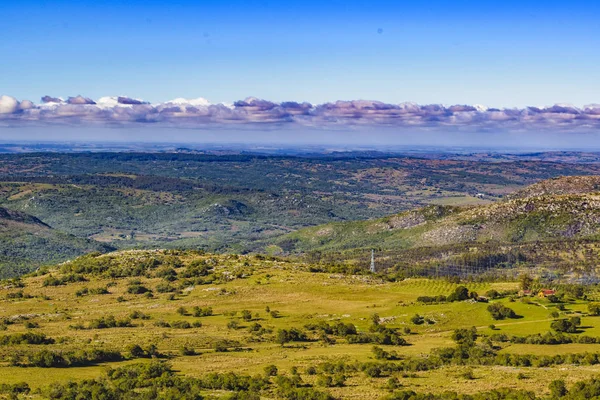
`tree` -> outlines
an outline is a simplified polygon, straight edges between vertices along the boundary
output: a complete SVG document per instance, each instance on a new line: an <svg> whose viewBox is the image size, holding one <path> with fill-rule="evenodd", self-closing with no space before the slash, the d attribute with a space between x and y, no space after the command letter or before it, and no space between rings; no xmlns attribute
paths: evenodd
<svg viewBox="0 0 600 400"><path fill-rule="evenodd" d="M493 319L498 320L502 320L508 318L516 318L517 316L515 312L511 308L507 307L500 303L495 303L488 306L487 309L490 313Z"/></svg>
<svg viewBox="0 0 600 400"><path fill-rule="evenodd" d="M533 283L533 279L530 275L526 274L521 274L519 278L520 283L522 291L523 290L531 290L531 288Z"/></svg>
<svg viewBox="0 0 600 400"><path fill-rule="evenodd" d="M580 317L573 317L568 320L564 319L556 320L551 323L551 328L557 332L568 333L576 333L577 328L580 324Z"/></svg>
<svg viewBox="0 0 600 400"><path fill-rule="evenodd" d="M268 377L273 376L277 376L278 372L278 368L274 365L267 365L264 369L265 375Z"/></svg>
<svg viewBox="0 0 600 400"><path fill-rule="evenodd" d="M244 310L241 312L242 318L246 321L251 321L252 319L252 313L248 310Z"/></svg>
<svg viewBox="0 0 600 400"><path fill-rule="evenodd" d="M550 383L549 388L552 398L559 398L564 397L567 393L568 392L564 381L562 380L555 380Z"/></svg>
<svg viewBox="0 0 600 400"><path fill-rule="evenodd" d="M277 332L276 338L276 342L280 344L283 347L287 342L291 341L291 340L287 331L283 329L279 329Z"/></svg>
<svg viewBox="0 0 600 400"><path fill-rule="evenodd" d="M600 303L592 303L588 304L588 311L589 315L595 316L599 316L600 314Z"/></svg>
<svg viewBox="0 0 600 400"><path fill-rule="evenodd" d="M461 301L466 300L470 298L468 289L464 286L458 286L452 294L451 294L447 297L447 301L452 302L457 301Z"/></svg>
<svg viewBox="0 0 600 400"><path fill-rule="evenodd" d="M465 346L469 347L473 345L478 337L476 327L472 327L469 329L464 328L456 329L453 333L451 337L459 346Z"/></svg>

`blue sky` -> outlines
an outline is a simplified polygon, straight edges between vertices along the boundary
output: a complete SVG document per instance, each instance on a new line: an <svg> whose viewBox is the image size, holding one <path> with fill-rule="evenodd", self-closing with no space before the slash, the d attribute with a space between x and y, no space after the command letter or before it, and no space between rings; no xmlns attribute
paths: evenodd
<svg viewBox="0 0 600 400"><path fill-rule="evenodd" d="M102 96L123 95L159 102L178 97L204 97L213 102L230 102L250 96L277 101L291 100L318 103L340 100L371 99L391 103L410 101L421 103L480 104L496 107L518 107L572 103L579 106L600 102L600 1L504 1L500 2L450 1L407 2L399 1L168 1L0 1L0 56L0 93L37 102L44 95L68 97L80 94L95 99Z"/></svg>

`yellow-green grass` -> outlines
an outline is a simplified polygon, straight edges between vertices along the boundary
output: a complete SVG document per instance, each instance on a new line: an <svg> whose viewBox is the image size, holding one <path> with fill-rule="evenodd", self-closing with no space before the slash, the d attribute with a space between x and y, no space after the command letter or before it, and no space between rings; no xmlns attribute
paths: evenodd
<svg viewBox="0 0 600 400"><path fill-rule="evenodd" d="M88 276L89 281L45 288L42 283L48 275L26 278L24 292L38 297L27 299L6 299L6 294L17 291L13 288L0 288L0 314L4 317L27 315L41 326L35 330L60 341L51 345L0 346L0 359L6 360L13 352L25 349L73 349L97 347L124 351L129 344L157 345L160 352L170 355L173 367L182 374L200 376L207 373L232 371L252 375L261 373L266 365L274 364L284 373L297 365L302 373L307 367L333 360L352 362L374 361L371 344L348 344L343 338L330 345L317 341L279 345L268 334L263 341L254 341L246 328L255 321L275 332L281 328L302 327L309 322L338 320L356 325L359 331L367 331L375 312L389 327L410 328L411 334L404 336L411 346L381 346L387 351L396 351L400 357L426 357L435 348L453 346L451 335L454 329L475 326L483 334L500 333L523 335L549 332L553 305L542 299L532 299L530 303L499 299L523 318L495 322L487 310L488 304L468 301L427 305L415 301L421 295L449 294L459 285L442 280L410 279L399 282L385 282L375 277L307 272L303 265L280 261L268 261L248 257L182 255L184 265L192 259L213 260L217 274L246 270L248 277L222 282L185 288L173 301L168 299L169 294L156 292L157 285L165 281L159 277L137 277L144 286L155 290L153 298L127 293L128 284L133 278L110 279ZM531 368L477 367L474 373L477 379L467 380L460 375L469 367L449 367L438 370L418 373L416 377L399 377L404 387L421 392L453 390L468 393L504 386L544 391L554 376L574 381L598 372L595 367L569 367L565 370L558 368L541 369ZM106 368L133 362L147 362L143 359L85 367L55 368L28 368L12 367L6 362L0 365L0 384L26 381L34 388L71 379L76 380L100 376ZM359 372L351 376L347 387L331 389L332 394L341 398L377 398L385 395L385 378L369 378ZM124 319L135 309L151 316L150 320L133 320L135 327L85 330L73 330L68 327L80 323L87 326L90 320L109 315ZM600 351L600 345L572 345L554 346L506 345L502 351L539 354ZM469 290L482 294L493 288L498 290L517 289L517 282L466 283ZM240 329L228 329L226 324L233 319L228 313L247 309L259 316L252 322L239 321ZM156 327L154 322L169 321L202 321L202 327L187 329ZM220 339L238 340L243 351L214 352L214 343ZM583 317L586 334L600 336L600 317ZM78 297L74 294L79 289L108 286L110 294ZM196 318L189 314L194 306L214 308L214 316ZM416 314L428 317L434 324L413 325L410 319ZM26 331L22 322L8 326L0 335ZM567 311L586 311L585 302L567 304ZM182 357L180 350L183 345L194 348L198 355ZM267 306L281 315L274 319L265 310ZM530 379L515 380L519 372L525 373ZM177 314L178 307L186 307L188 315ZM315 378L304 374L303 379L309 383ZM119 296L126 298L124 302L116 301ZM489 328L490 324L496 324L496 331Z"/></svg>

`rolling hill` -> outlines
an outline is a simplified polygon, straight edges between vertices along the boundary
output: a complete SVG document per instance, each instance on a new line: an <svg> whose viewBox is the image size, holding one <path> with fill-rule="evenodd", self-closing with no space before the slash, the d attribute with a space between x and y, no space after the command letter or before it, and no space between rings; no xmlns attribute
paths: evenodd
<svg viewBox="0 0 600 400"><path fill-rule="evenodd" d="M600 176L587 176L583 177L563 177L540 182L515 193L500 201L488 205L463 207L434 205L382 218L363 221L332 223L300 230L279 238L268 247L272 252L295 253L314 251L325 252L375 248L385 250L402 250L429 247L449 246L467 243L480 243L520 244L562 240L595 239L600 231Z"/></svg>
<svg viewBox="0 0 600 400"><path fill-rule="evenodd" d="M80 238L55 230L37 218L25 213L4 208L0 208L0 279L21 274L32 270L43 264L63 261L93 251L99 251L103 252L113 250L112 247L90 240Z"/></svg>

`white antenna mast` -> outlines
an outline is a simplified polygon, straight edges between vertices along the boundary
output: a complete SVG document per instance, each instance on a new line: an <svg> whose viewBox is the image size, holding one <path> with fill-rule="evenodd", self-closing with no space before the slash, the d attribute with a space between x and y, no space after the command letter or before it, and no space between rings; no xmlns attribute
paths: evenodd
<svg viewBox="0 0 600 400"><path fill-rule="evenodd" d="M376 272L375 267L375 261L374 254L374 250L372 250L371 255L371 259L370 270L373 274L374 273Z"/></svg>

